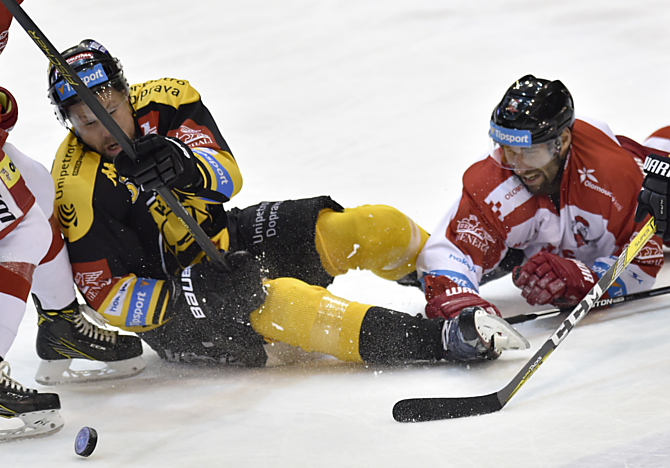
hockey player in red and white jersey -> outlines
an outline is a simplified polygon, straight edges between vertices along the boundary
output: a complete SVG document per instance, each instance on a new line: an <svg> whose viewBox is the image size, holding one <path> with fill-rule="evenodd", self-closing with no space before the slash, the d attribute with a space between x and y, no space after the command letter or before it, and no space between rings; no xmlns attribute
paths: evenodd
<svg viewBox="0 0 670 468"><path fill-rule="evenodd" d="M424 285L427 302L426 312L429 317L455 317L464 307L481 306L496 316L501 314L495 306L479 296L479 288L485 281L513 271L513 281L530 305L551 303L556 306L574 305L582 299L641 228L642 220L634 222L635 201L643 181L642 164L649 150L627 138L615 136L606 124L591 119L575 117L572 96L560 81L550 81L526 75L513 84L493 111L490 127L491 150L485 157L471 166L463 175L463 193L434 231L417 260L417 270ZM611 297L650 289L663 263L662 240L655 235L606 292Z"/></svg>
<svg viewBox="0 0 670 468"><path fill-rule="evenodd" d="M26 308L26 302L31 291L39 314L37 352L42 361L36 376L38 382L47 384L126 377L140 372L146 365L141 357L142 347L139 338L99 328L84 318L76 298L71 268L66 248L58 224L53 215L55 193L51 175L44 166L27 156L6 140L18 117L18 108L14 97L5 88L0 88L0 420L18 418L23 422L23 426L0 427L0 442L56 433L63 425L58 394L42 393L24 387L11 377L9 364L4 360L14 341ZM4 7L0 5L0 52L6 46L8 30L12 17ZM107 367L76 371L69 369L70 363L75 359L107 362Z"/></svg>

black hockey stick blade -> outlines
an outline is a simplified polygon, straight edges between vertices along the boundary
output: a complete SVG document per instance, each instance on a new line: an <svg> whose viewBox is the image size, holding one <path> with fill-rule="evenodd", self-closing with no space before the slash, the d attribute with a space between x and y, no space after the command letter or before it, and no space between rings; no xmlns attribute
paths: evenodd
<svg viewBox="0 0 670 468"><path fill-rule="evenodd" d="M401 400L394 405L393 412L394 419L399 422L418 422L457 418L491 413L501 410L506 404L532 376L574 328L586 315L654 234L656 230L655 219L652 217L626 247L614 263L560 325L556 331L503 389L492 394L473 397L451 398L418 398Z"/></svg>
<svg viewBox="0 0 670 468"><path fill-rule="evenodd" d="M421 422L437 420L460 418L465 417L492 413L500 410L505 405L498 399L498 393L494 393L482 396L459 398L423 398L407 399L399 401L393 406L393 416L396 421L401 422Z"/></svg>

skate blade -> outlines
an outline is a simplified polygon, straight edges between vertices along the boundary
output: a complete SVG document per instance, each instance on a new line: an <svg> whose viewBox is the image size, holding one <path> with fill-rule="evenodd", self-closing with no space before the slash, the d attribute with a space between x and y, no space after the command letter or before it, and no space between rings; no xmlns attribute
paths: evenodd
<svg viewBox="0 0 670 468"><path fill-rule="evenodd" d="M52 361L42 360L35 377L36 382L43 385L53 385L102 381L128 378L136 375L142 372L146 367L146 362L139 356L134 358L122 361L105 362L97 361L91 361L106 365L98 369L87 369L79 370L70 368L75 360L71 359L56 360Z"/></svg>
<svg viewBox="0 0 670 468"><path fill-rule="evenodd" d="M530 348L530 344L525 337L524 337L508 323L499 317L483 313L477 315L475 321L476 326L480 335L490 342L491 337L495 336L494 343L495 348L500 351L513 350L524 350Z"/></svg>
<svg viewBox="0 0 670 468"><path fill-rule="evenodd" d="M64 425L64 421L58 410L48 410L46 411L39 411L22 414L16 417L25 424L21 427L9 429L0 429L0 443L18 440L45 437L61 430Z"/></svg>

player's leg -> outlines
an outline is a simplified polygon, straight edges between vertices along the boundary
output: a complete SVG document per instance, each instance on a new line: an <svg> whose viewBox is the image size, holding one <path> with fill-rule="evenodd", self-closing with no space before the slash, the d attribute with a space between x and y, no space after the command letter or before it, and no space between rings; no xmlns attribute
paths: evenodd
<svg viewBox="0 0 670 468"><path fill-rule="evenodd" d="M36 266L44 255L48 248L51 229L39 206L33 205L16 226L9 233L0 231L0 290L0 355L5 357L14 340L20 323L25 312L26 303L33 281L33 276Z"/></svg>
<svg viewBox="0 0 670 468"><path fill-rule="evenodd" d="M414 271L416 258L428 238L428 234L409 218L395 208L383 205L366 205L353 208L347 208L340 212L327 210L320 213L317 220L315 242L324 268L333 276L344 274L349 270L362 269L368 270L385 279L398 280Z"/></svg>
<svg viewBox="0 0 670 468"><path fill-rule="evenodd" d="M329 354L345 361L379 363L397 363L422 360L482 360L495 357L504 349L512 349L520 337L506 322L490 316L482 309L463 310L457 318L445 321L441 318L429 320L420 315L412 316L384 308L353 302L334 296L324 288L308 284L294 278L283 278L261 281L261 271L258 260L248 253L227 254L232 271L223 271L210 262L202 262L183 270L181 280L184 294L177 294L166 310L167 322L154 329L141 333L142 338L163 358L172 361L236 364L251 367L263 367L275 353L266 354L264 338L272 343L279 342L307 351ZM285 356L276 356L280 362L286 362Z"/></svg>
<svg viewBox="0 0 670 468"><path fill-rule="evenodd" d="M299 279L308 283L325 287L332 283L333 277L324 268L315 244L317 218L322 211L342 211L342 207L328 197L316 197L311 199L264 202L241 210L233 209L229 215L230 251L247 250L260 261L267 278L289 277Z"/></svg>
<svg viewBox="0 0 670 468"><path fill-rule="evenodd" d="M349 269L367 269L386 279L397 280L414 271L416 258L428 238L428 234L410 219L396 209L382 205L370 205L349 209L344 209L328 197L316 197L311 199L266 202L243 209L230 211L230 250L248 250L260 260L270 278L287 277L297 278L310 284L326 287L332 282L334 276L346 273Z"/></svg>
<svg viewBox="0 0 670 468"><path fill-rule="evenodd" d="M19 418L23 423L22 427L0 428L0 441L45 435L58 431L64 424L58 412L60 404L57 394L42 394L24 387L10 377L9 364L4 360L14 340L25 311L26 303L31 287L35 266L47 250L50 228L39 207L35 204L15 228L0 239L0 418L10 419Z"/></svg>
<svg viewBox="0 0 670 468"><path fill-rule="evenodd" d="M348 301L333 295L326 290L291 278L281 278L265 282L268 294L262 307L251 313L250 319L253 329L267 339L279 341L298 347L308 352L315 351L331 355L346 361L378 363L398 363L423 360L435 360L446 359L463 361L491 359L499 356L502 350L525 348L526 342L505 322L477 309L465 311L457 318L446 321L442 319L427 319L420 315L414 316L384 308Z"/></svg>

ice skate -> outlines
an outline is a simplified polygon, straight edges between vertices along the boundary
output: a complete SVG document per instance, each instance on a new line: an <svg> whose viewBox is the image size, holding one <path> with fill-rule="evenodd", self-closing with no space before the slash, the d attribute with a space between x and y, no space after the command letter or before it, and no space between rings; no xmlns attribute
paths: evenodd
<svg viewBox="0 0 670 468"><path fill-rule="evenodd" d="M63 420L59 413L60 405L58 394L40 393L35 390L25 388L10 377L10 368L8 363L0 360L0 418L8 420L17 419L24 423L21 427L4 428L4 423L0 428L0 443L15 440L47 436L60 430L64 424Z"/></svg>
<svg viewBox="0 0 670 468"><path fill-rule="evenodd" d="M488 313L482 307L471 307L465 309L456 317L445 322L443 330L443 345L446 352L446 359L454 361L480 361L497 359L504 350L516 350L529 349L530 343L510 325L502 319Z"/></svg>
<svg viewBox="0 0 670 468"><path fill-rule="evenodd" d="M39 316L36 346L38 355L42 360L35 378L38 383L45 385L117 379L131 377L143 371L147 365L141 356L143 351L141 341L137 336L122 335L115 331L103 329L88 321L81 312L79 304L75 301L66 308L58 311L43 310L35 297L35 303ZM83 370L71 368L75 360L99 361L104 367L92 365Z"/></svg>

